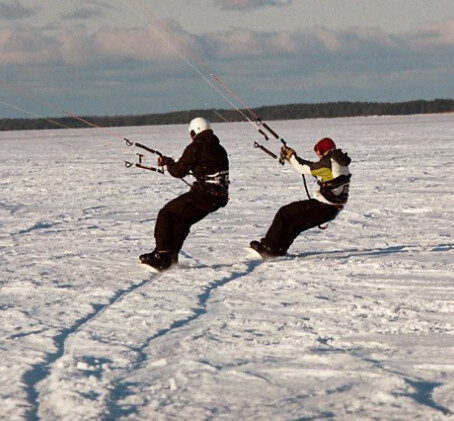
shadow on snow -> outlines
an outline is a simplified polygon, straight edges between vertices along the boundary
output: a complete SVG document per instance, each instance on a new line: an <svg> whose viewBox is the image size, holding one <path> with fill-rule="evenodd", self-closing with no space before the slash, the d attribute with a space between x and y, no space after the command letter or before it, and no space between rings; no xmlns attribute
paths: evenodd
<svg viewBox="0 0 454 421"><path fill-rule="evenodd" d="M228 276L216 281L211 282L205 287L203 292L197 296L197 308L193 309L194 313L188 317L174 321L169 327L160 330L146 341L140 348L135 350L139 356L134 364L131 368L132 371L137 369L149 358L144 350L156 339L160 338L172 332L176 329L186 326L195 320L207 313L207 304L214 290L250 274L258 266L263 262L255 259L254 261L245 262L247 268L243 271L234 271ZM114 419L121 417L128 416L137 413L138 409L133 406L123 407L116 402L130 395L128 388L134 384L130 382L123 382L119 381L112 389L107 404L106 419ZM225 267L225 265L216 265L211 267L216 268Z"/></svg>

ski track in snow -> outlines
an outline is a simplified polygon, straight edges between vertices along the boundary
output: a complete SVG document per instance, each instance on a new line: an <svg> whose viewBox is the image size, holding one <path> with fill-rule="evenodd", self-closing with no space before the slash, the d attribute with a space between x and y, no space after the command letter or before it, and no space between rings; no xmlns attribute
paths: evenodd
<svg viewBox="0 0 454 421"><path fill-rule="evenodd" d="M159 278L165 274L152 274L151 279L132 285L128 289L117 291L107 304L94 306L94 311L83 318L54 338L58 351L54 354L49 355L45 362L34 367L24 375L24 380L28 390L28 399L32 408L26 419L33 420L38 419L38 394L36 390L36 384L46 378L54 365L58 365L58 360L64 356L66 342L69 336L75 336L87 326L101 316L110 311L114 311L113 307L129 294L138 292L140 288L151 282L159 282ZM128 371L138 369L148 357L144 351L151 345L152 341L165 335L174 330L185 326L206 313L206 305L211 295L212 291L230 282L250 274L260 262L252 261L242 265L247 267L243 272L235 271L230 275L214 281L205 286L203 292L197 296L197 305L190 316L173 321L170 326L162 329L148 339L142 344L134 348L136 356L135 360L130 362ZM114 386L110 387L111 391L107 399L106 419L115 419L120 416L125 416L135 412L134 408L125 410L115 404L116 400L127 390L123 383L117 381ZM229 268L234 265L214 265L221 267L227 266ZM200 268L199 263L194 269Z"/></svg>
<svg viewBox="0 0 454 421"><path fill-rule="evenodd" d="M88 324L101 314L109 309L110 306L117 302L126 295L136 290L148 282L148 280L144 280L138 284L133 285L125 290L119 290L106 305L93 305L93 312L79 320L72 326L64 330L53 339L57 348L57 352L53 354L48 355L46 360L42 363L35 366L29 371L24 374L23 379L27 387L28 400L31 407L26 419L32 420L39 419L38 414L39 395L36 389L36 384L44 379L48 376L53 364L57 364L59 359L64 355L66 341L70 335L77 335L78 331ZM31 332L34 334L40 332ZM15 339L13 337L9 339Z"/></svg>
<svg viewBox="0 0 454 421"><path fill-rule="evenodd" d="M153 247L152 230L157 211L169 200L188 188L167 176L121 168L122 155L130 161L135 152L96 130L78 130L0 133L1 154L0 245L0 308L3 324L0 348L2 381L0 418L33 420L166 419L451 419L454 406L453 354L454 326L453 243L451 239L454 123L449 115L275 122L276 126L300 153L311 158L311 140L329 134L353 157L352 198L346 210L323 232L313 230L302 235L292 247L289 256L265 262L247 259L243 247L252 239L261 238L279 206L304 195L299 178L254 149L244 153L251 130L244 124L220 124L215 128L230 153L232 177L231 204L194 226L182 252L178 268L154 275L136 261L138 254ZM186 143L184 126L125 128L132 138L178 157ZM438 154L433 153L431 142L437 143Z"/></svg>
<svg viewBox="0 0 454 421"><path fill-rule="evenodd" d="M183 319L176 320L167 328L162 329L150 338L139 348L138 353L139 358L134 362L132 370L136 370L140 368L148 357L144 351L151 346L152 341L174 331L176 329L186 326L200 317L206 315L207 311L207 303L210 298L212 291L232 281L237 280L251 273L258 262L251 261L244 272L239 272L235 271L230 275L219 280L211 282L202 293L197 296L197 307L193 310L193 314ZM126 411L122 408L116 405L116 401L124 392L127 388L123 382L117 382L110 395L108 402L107 419L114 419L120 416L124 416L135 412L135 407Z"/></svg>

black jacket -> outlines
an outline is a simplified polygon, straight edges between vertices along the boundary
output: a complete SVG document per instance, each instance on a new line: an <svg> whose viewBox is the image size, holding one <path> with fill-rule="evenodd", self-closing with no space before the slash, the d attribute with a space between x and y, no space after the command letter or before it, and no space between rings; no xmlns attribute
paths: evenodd
<svg viewBox="0 0 454 421"><path fill-rule="evenodd" d="M193 185L193 190L210 193L215 193L228 192L228 180L229 162L227 152L221 145L219 140L212 130L206 130L203 132L199 133L185 149L180 159L176 162L171 158L165 157L163 162L167 167L169 174L177 178L182 178L190 174L194 176L196 180Z"/></svg>

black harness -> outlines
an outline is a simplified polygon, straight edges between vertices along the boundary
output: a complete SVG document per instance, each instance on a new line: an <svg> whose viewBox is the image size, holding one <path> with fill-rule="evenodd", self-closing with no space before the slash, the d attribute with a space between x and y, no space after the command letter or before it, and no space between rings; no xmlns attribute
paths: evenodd
<svg viewBox="0 0 454 421"><path fill-rule="evenodd" d="M218 185L224 188L224 189L228 189L229 183L230 185L229 176L229 170L223 170L225 171L220 171L214 174L212 174L196 178L198 182L216 185Z"/></svg>
<svg viewBox="0 0 454 421"><path fill-rule="evenodd" d="M330 202L334 204L341 205L345 204L347 202L349 191L349 186L351 174L347 175L341 175L332 180L324 182L319 181L317 182L319 185L321 194ZM334 192L334 190L340 189L338 188L342 188L340 192Z"/></svg>

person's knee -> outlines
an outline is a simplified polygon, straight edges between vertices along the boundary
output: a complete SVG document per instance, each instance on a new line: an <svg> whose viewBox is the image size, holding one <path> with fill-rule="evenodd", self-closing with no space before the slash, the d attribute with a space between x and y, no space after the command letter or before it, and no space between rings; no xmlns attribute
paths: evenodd
<svg viewBox="0 0 454 421"><path fill-rule="evenodd" d="M167 205L166 204L159 212L157 217L158 221L160 219L171 221L173 221L175 220L175 216L173 211L171 207Z"/></svg>
<svg viewBox="0 0 454 421"><path fill-rule="evenodd" d="M288 205L287 205L280 208L275 216L282 220L289 220L291 217L289 211Z"/></svg>

